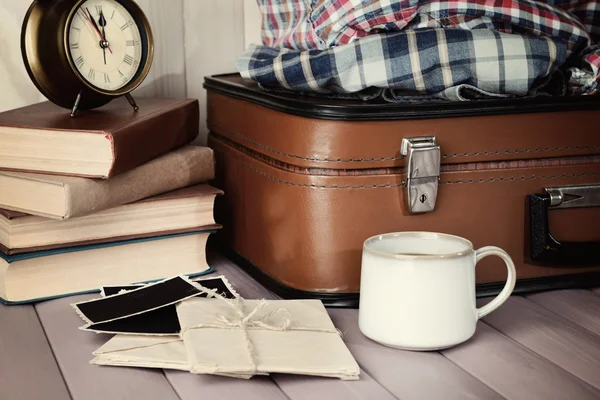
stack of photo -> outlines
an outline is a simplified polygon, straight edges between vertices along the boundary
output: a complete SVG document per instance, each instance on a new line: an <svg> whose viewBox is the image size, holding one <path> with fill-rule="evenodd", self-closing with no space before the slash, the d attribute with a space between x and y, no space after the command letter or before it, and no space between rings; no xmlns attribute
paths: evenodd
<svg viewBox="0 0 600 400"><path fill-rule="evenodd" d="M6 304L16 304L97 291L101 286L152 282L176 275L198 276L211 271L206 259L206 247L209 236L221 227L215 223L213 209L216 196L223 193L210 185L215 173L213 151L207 147L193 144L199 133L199 105L196 99L174 99L138 98L139 111L134 111L124 99L117 99L103 107L71 117L70 112L47 101L0 113L0 301Z"/></svg>

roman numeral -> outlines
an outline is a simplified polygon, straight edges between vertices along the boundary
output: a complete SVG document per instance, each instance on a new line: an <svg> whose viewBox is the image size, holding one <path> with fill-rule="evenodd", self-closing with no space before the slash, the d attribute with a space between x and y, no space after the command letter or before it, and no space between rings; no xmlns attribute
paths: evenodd
<svg viewBox="0 0 600 400"><path fill-rule="evenodd" d="M105 73L104 76L105 83L108 84L111 82L110 79L109 75Z"/></svg>
<svg viewBox="0 0 600 400"><path fill-rule="evenodd" d="M132 65L134 60L132 56L128 54L126 54L124 60L124 62L130 65Z"/></svg>
<svg viewBox="0 0 600 400"><path fill-rule="evenodd" d="M81 29L73 26L72 29L73 29L79 32L81 31Z"/></svg>
<svg viewBox="0 0 600 400"><path fill-rule="evenodd" d="M88 78L92 80L95 80L95 70L91 69L90 70L88 74Z"/></svg>
<svg viewBox="0 0 600 400"><path fill-rule="evenodd" d="M96 11L99 16L102 12L102 6L100 5L96 5L98 6L94 6L96 7Z"/></svg>
<svg viewBox="0 0 600 400"><path fill-rule="evenodd" d="M135 46L140 43L139 42L134 40L128 40L127 42L126 40L126 45L129 46Z"/></svg>
<svg viewBox="0 0 600 400"><path fill-rule="evenodd" d="M113 19L115 15L116 9L114 10L113 11L110 18L112 20Z"/></svg>
<svg viewBox="0 0 600 400"><path fill-rule="evenodd" d="M74 43L70 45L70 48L73 49L79 49L79 43Z"/></svg>
<svg viewBox="0 0 600 400"><path fill-rule="evenodd" d="M130 20L122 26L121 29L122 30L124 31L125 30L134 24L135 23L131 20Z"/></svg>
<svg viewBox="0 0 600 400"><path fill-rule="evenodd" d="M79 56L75 61L76 66L79 68L81 68L85 62L82 56Z"/></svg>
<svg viewBox="0 0 600 400"><path fill-rule="evenodd" d="M124 75L119 69L118 71L119 75L122 77L124 77Z"/></svg>

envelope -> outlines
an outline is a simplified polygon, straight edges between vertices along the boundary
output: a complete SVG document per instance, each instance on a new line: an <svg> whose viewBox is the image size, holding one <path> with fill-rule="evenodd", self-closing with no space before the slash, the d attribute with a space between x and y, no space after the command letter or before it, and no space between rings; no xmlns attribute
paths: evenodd
<svg viewBox="0 0 600 400"><path fill-rule="evenodd" d="M187 358L185 347L179 336L157 336L135 335L116 335L92 354L96 357L89 363L100 365L120 366L171 369L189 371L190 367Z"/></svg>
<svg viewBox="0 0 600 400"><path fill-rule="evenodd" d="M180 370L189 372L190 368L185 347L179 336L116 335L93 353L94 357L89 363L104 366L132 367L166 369ZM223 373L218 375L242 379L250 379L252 375ZM268 375L261 373L260 375Z"/></svg>
<svg viewBox="0 0 600 400"><path fill-rule="evenodd" d="M184 345L179 336L180 327L177 318L175 306L170 300L168 305L144 312L107 322L100 322L89 324L81 329L101 333L118 333L93 353L95 357L89 362L94 365L171 369L189 371L189 365ZM213 290L220 296L230 299L237 299L239 295L224 276L195 279L191 281L207 289ZM91 301L100 301L104 298L115 296L122 296L126 300L125 293L133 291L138 291L150 285L131 285L129 286L115 286L103 287L101 291L102 298ZM172 285L185 285L188 280L184 278L178 277L163 281L161 286ZM239 378L250 378L250 376L239 374L233 376ZM82 318L87 322L89 317L81 313ZM206 297L206 293L199 293L197 297ZM189 293L183 295L188 298ZM144 295L137 298L143 299ZM195 288L191 288L193 294ZM231 376L230 373L223 376Z"/></svg>
<svg viewBox="0 0 600 400"><path fill-rule="evenodd" d="M332 377L344 380L358 380L360 368L340 336L321 301L315 300L247 300L243 299L229 300L221 298L198 299L193 298L177 303L177 312L181 326L181 333L191 373L200 374L225 374L246 376L259 374L280 373Z"/></svg>

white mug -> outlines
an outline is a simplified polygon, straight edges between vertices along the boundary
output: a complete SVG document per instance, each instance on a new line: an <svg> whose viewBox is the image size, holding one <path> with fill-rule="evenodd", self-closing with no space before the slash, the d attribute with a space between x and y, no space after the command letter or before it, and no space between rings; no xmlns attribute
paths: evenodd
<svg viewBox="0 0 600 400"><path fill-rule="evenodd" d="M438 350L451 347L466 341L474 335L478 320L501 306L511 296L516 280L516 271L511 257L503 250L497 247L485 247L475 251L471 242L458 236L427 232L403 232L375 236L366 240L363 247L360 290L359 323L360 330L366 337L390 347L416 351ZM476 305L476 291L475 268L478 261L492 254L503 259L508 270L508 279L501 293L488 304L478 309Z"/></svg>

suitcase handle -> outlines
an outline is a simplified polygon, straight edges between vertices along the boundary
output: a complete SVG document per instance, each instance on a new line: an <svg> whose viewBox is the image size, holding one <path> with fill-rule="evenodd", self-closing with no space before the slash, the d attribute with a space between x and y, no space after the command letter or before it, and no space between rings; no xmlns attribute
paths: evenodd
<svg viewBox="0 0 600 400"><path fill-rule="evenodd" d="M529 254L531 261L542 265L559 267L569 265L576 267L588 267L600 265L600 242L567 242L556 240L550 231L548 220L549 210L565 208L586 207L600 206L600 185L585 185L581 186L552 187L545 188L543 193L528 195L529 215Z"/></svg>

